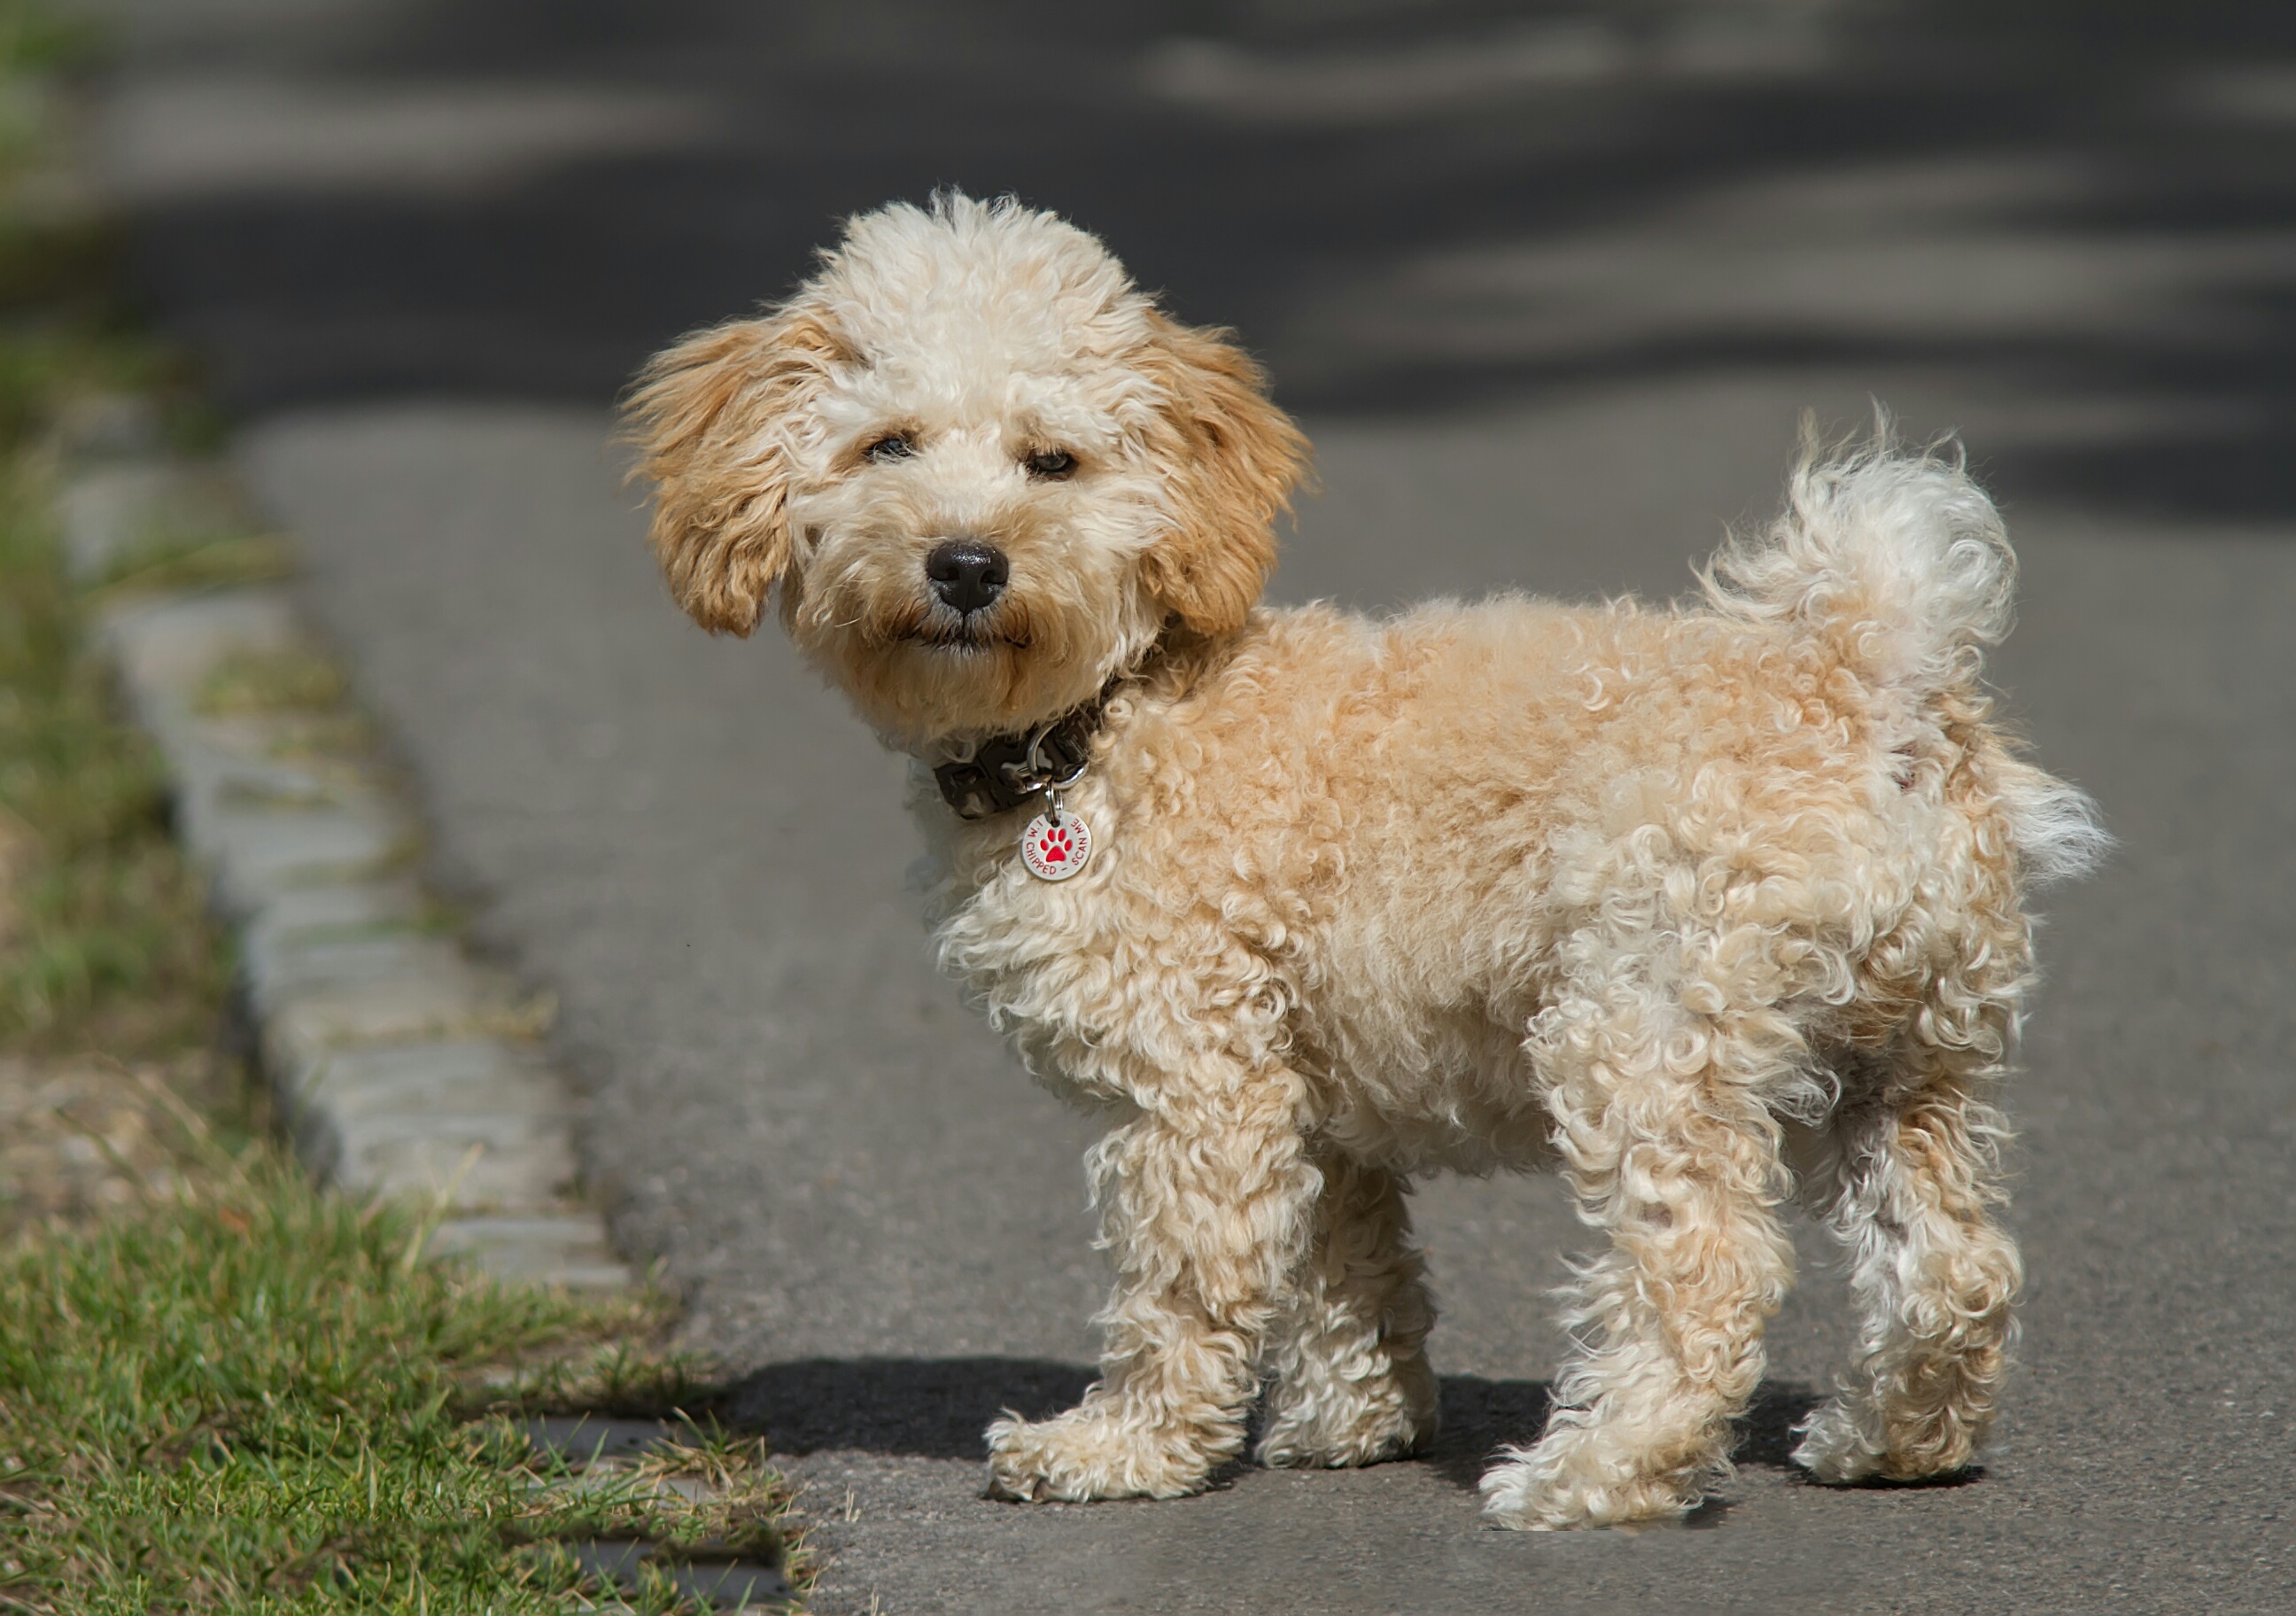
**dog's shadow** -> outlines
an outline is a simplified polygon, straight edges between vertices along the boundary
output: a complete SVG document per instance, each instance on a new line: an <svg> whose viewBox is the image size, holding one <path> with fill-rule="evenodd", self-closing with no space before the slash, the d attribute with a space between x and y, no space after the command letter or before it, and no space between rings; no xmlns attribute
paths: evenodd
<svg viewBox="0 0 2296 1616"><path fill-rule="evenodd" d="M1503 1448L1528 1446L1544 1431L1553 1405L1549 1382L1447 1376L1441 1379L1442 1427L1423 1460L1461 1489L1473 1489ZM1798 1440L1794 1430L1823 1400L1806 1386L1765 1382L1739 1426L1732 1457L1736 1464L1800 1472L1790 1457Z"/></svg>
<svg viewBox="0 0 2296 1616"><path fill-rule="evenodd" d="M943 1359L806 1359L767 1366L727 1387L709 1404L715 1415L736 1429L762 1434L776 1452L795 1455L839 1449L947 1461L985 1458L982 1431L1007 1409L1026 1418L1042 1418L1076 1403L1094 1377L1087 1367L1049 1360L982 1357ZM1501 1448L1531 1443L1543 1431L1553 1402L1547 1382L1446 1376L1440 1381L1442 1429L1434 1444L1418 1458L1456 1486L1472 1490ZM1766 1382L1741 1425L1734 1458L1742 1464L1791 1470L1795 1428L1820 1401L1807 1387Z"/></svg>
<svg viewBox="0 0 2296 1616"><path fill-rule="evenodd" d="M1095 1377L1091 1369L1056 1361L984 1357L938 1359L805 1359L766 1366L726 1389L709 1406L715 1416L738 1430L762 1434L775 1452L795 1455L828 1450L852 1450L891 1456L939 1459L985 1459L984 1429L1007 1409L1025 1418L1042 1418L1076 1403Z"/></svg>

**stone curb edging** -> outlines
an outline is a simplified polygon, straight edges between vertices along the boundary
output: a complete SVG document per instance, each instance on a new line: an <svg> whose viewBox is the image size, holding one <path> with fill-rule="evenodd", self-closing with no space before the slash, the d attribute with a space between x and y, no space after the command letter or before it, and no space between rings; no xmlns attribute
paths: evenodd
<svg viewBox="0 0 2296 1616"><path fill-rule="evenodd" d="M549 1010L470 958L441 931L411 868L420 827L373 759L333 749L321 760L296 744L296 715L221 710L203 699L218 673L250 658L321 655L283 585L265 584L132 593L100 604L94 630L136 721L158 746L170 780L179 838L209 880L211 907L240 940L240 985L257 1060L299 1153L319 1177L354 1194L415 1197L441 1211L430 1250L464 1255L497 1276L592 1289L628 1287L635 1276L613 1251L602 1217L578 1196L577 1102L538 1048ZM62 432L56 507L69 572L93 584L153 547L218 529L217 513L241 501L226 472L167 455L152 412L136 398L103 399Z"/></svg>

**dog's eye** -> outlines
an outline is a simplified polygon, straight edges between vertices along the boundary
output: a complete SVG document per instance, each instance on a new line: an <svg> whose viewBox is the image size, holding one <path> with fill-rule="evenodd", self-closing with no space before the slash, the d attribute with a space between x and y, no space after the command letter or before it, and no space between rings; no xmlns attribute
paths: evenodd
<svg viewBox="0 0 2296 1616"><path fill-rule="evenodd" d="M1038 451L1029 455L1023 463L1030 475L1040 479L1055 480L1069 477L1077 468L1076 457L1063 449L1048 449Z"/></svg>
<svg viewBox="0 0 2296 1616"><path fill-rule="evenodd" d="M864 451L865 457L872 462L885 463L909 458L914 452L914 442L906 432L888 435L871 443Z"/></svg>

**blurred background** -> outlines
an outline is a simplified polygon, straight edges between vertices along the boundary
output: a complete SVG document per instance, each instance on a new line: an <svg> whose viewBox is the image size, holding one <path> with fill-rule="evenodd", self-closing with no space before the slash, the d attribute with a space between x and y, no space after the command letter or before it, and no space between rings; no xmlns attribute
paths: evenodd
<svg viewBox="0 0 2296 1616"><path fill-rule="evenodd" d="M1947 375L1990 398L2046 395L2057 407L1999 473L2010 494L2235 516L2285 510L2294 485L2284 442L2296 242L2288 235L2296 122L2296 12L2275 4L1882 0L1634 0L1562 5L1466 0L1275 0L1125 5L710 0L125 0L141 86L115 131L117 177L138 203L150 293L212 357L221 398L242 413L388 392L601 400L669 335L785 291L847 213L944 185L1023 196L1098 232L1186 318L1237 326L1299 411L1385 414L1493 406L1598 385L1776 369Z"/></svg>
<svg viewBox="0 0 2296 1616"><path fill-rule="evenodd" d="M861 1502L834 1538L848 1588L899 1591L893 1609L988 1608L947 1588L1033 1587L1062 1610L1142 1577L1304 1611L1303 1576L1391 1592L1390 1609L1491 1608L1472 1593L1536 1571L1556 1599L1674 1600L1690 1577L1719 1605L1802 1589L1822 1608L2273 1610L2290 1582L2286 1415L2296 1394L2296 6L2141 0L1260 0L1087 6L980 0L110 0L119 44L91 132L129 217L136 294L200 362L248 481L303 548L305 598L348 659L430 816L434 872L477 915L480 940L559 997L554 1048L589 1091L586 1171L633 1255L662 1258L692 1306L691 1336L751 1375L751 1409L806 1477ZM1451 1460L1310 1482L1255 1475L1189 1506L1056 1516L994 1509L975 1497L980 1421L1081 1385L1102 1283L1075 1162L1091 1129L1034 1092L930 974L897 859L854 858L853 842L909 848L891 762L772 643L709 644L676 619L644 558L609 409L636 365L676 334L783 295L849 213L944 186L1020 196L1092 228L1185 319L1234 326L1316 440L1323 493L1305 504L1275 590L1378 606L1454 590L1677 594L1726 525L1770 508L1805 409L1847 428L1885 402L1917 437L1956 430L2005 507L2026 567L2025 622L1994 666L2046 764L2094 789L2123 847L2102 877L2046 899L2048 986L2030 1035L2017 1212L2034 1277L2024 1379L1989 1486L1841 1503L1794 1485L1775 1453L1743 1472L1743 1530L1571 1559L1470 1528L1476 1456L1536 1419L1559 1341L1542 1296L1580 1235L1552 1184L1429 1185L1421 1206L1447 1315L1435 1343L1459 1434ZM1822 1245L1804 1245L1810 1277L1775 1330L1773 1411L1803 1407L1848 1348Z"/></svg>

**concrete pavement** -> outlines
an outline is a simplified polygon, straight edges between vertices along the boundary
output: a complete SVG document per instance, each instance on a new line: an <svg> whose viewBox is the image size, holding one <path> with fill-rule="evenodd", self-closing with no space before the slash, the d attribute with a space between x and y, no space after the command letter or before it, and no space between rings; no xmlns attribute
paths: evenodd
<svg viewBox="0 0 2296 1616"><path fill-rule="evenodd" d="M177 0L144 16L107 103L112 171L139 208L143 273L165 319L211 356L255 488L306 546L308 600L354 662L429 811L437 865L509 965L561 998L559 1051L594 1090L586 1165L633 1255L661 1254L695 1303L692 1333L745 1372L738 1405L788 1450L837 1556L821 1608L896 1611L2278 1610L2296 1602L2296 1347L2295 926L2296 486L2287 452L2296 65L2199 7L2178 37L2037 67L2019 39L1932 6L1924 29L1880 44L1821 8L1317 14L1276 6L1096 23L1023 7L554 7ZM981 1500L979 1428L999 1407L1050 1408L1081 1387L1102 1285L1077 1162L1090 1128L1033 1089L926 967L889 761L774 641L709 643L673 612L644 556L604 406L648 347L786 284L835 212L954 177L1078 212L1193 317L1239 321L1316 436L1325 492L1306 508L1277 591L1378 604L1479 587L1674 593L1725 521L1772 500L1802 406L1849 420L1878 392L1923 431L1957 424L2007 496L2026 570L2024 620L1997 667L2046 763L2095 790L2124 846L2102 877L2048 899L2047 989L2030 1036L2017 1216L2033 1277L2022 1375L1983 1476L1959 1487L1831 1493L1784 1466L1784 1431L1846 1350L1837 1288L1810 1244L1735 1484L1688 1530L1536 1539L1482 1529L1472 1482L1490 1447L1535 1432L1558 1347L1543 1300L1577 1232L1550 1182L1431 1183L1419 1200L1439 1289L1448 1435L1432 1459L1342 1476L1238 1472L1221 1490L1178 1504L1028 1509Z"/></svg>

